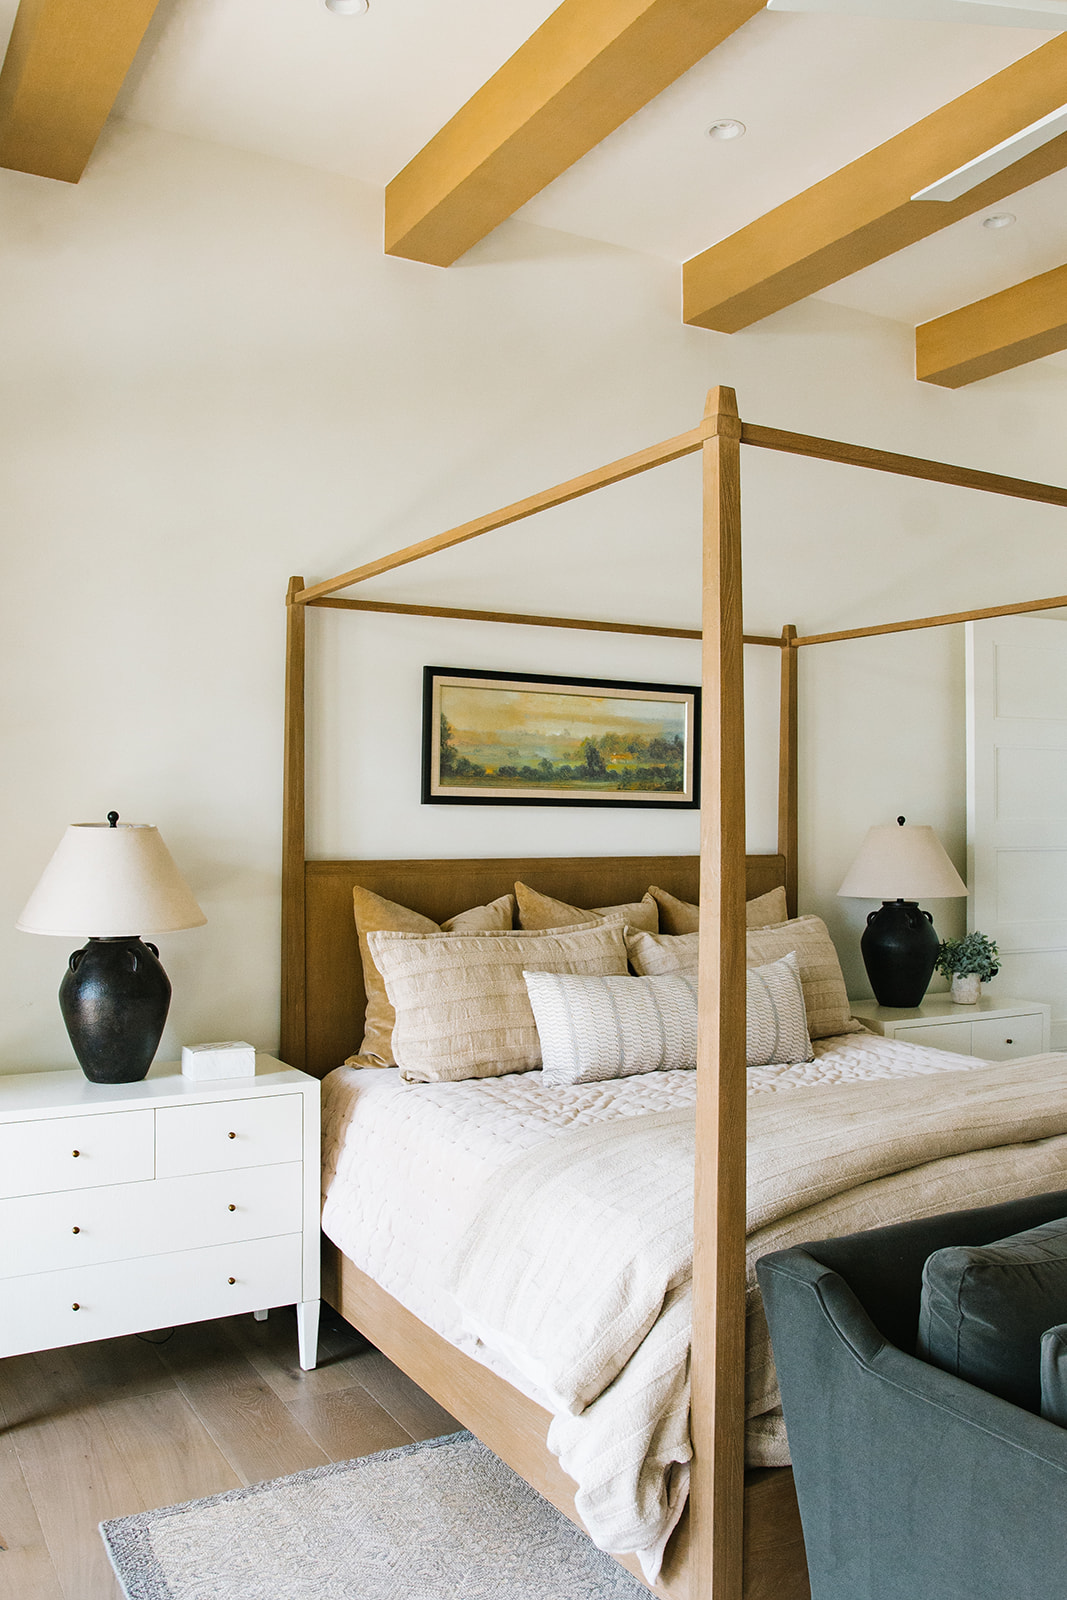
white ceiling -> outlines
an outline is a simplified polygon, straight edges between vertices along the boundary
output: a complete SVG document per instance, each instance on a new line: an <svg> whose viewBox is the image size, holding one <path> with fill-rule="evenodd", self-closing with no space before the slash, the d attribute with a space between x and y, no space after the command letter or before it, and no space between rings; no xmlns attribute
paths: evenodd
<svg viewBox="0 0 1067 1600"><path fill-rule="evenodd" d="M518 213L531 222L679 261L699 252L1037 47L1051 34L988 26L762 12ZM376 0L365 17L336 17L318 0L163 0L115 109L128 119L345 174L381 188L554 9L556 0ZM824 298L913 324L1067 261L1067 174L1060 173L996 207L1016 213L1017 225L992 232L973 217L824 291ZM737 117L749 128L745 138L725 143L705 136L711 121ZM0 44L17 2L0 0Z"/></svg>

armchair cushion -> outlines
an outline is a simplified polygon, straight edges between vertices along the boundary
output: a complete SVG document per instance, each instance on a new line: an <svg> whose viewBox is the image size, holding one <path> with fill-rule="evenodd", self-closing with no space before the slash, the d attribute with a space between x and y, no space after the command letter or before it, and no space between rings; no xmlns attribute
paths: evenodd
<svg viewBox="0 0 1067 1600"><path fill-rule="evenodd" d="M1041 1417L1067 1429L1067 1324L1061 1324L1047 1330L1041 1337L1041 1358L1040 1377L1041 1399Z"/></svg>
<svg viewBox="0 0 1067 1600"><path fill-rule="evenodd" d="M917 1355L948 1372L1033 1413L1041 1410L1041 1339L1044 1331L1067 1317L1067 1219L1053 1221L987 1245L952 1246L931 1253L923 1269Z"/></svg>

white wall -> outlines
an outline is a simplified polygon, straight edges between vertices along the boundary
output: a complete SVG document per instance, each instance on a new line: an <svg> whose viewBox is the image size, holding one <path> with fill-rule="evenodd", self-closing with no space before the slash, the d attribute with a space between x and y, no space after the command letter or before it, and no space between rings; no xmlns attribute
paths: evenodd
<svg viewBox="0 0 1067 1600"><path fill-rule="evenodd" d="M12 923L67 822L105 815L157 823L209 916L208 927L160 940L175 992L163 1053L193 1040L242 1036L264 1048L276 1045L283 595L291 572L316 580L694 424L710 383L733 383L749 419L1054 479L1059 476L1065 373L1045 363L953 396L913 383L908 330L813 301L732 340L681 326L674 266L527 225L510 224L449 272L383 257L378 193L304 168L117 124L77 188L0 171L0 433L0 524L7 556L0 643L4 667L0 1065L7 1070L72 1061L54 998L70 942L15 934ZM424 663L695 681L696 647L678 643L321 613L310 618L313 742L311 853L367 855L661 851L696 848L692 815L418 805L419 680ZM763 633L793 620L802 632L1061 590L1062 513L752 453L745 457L747 628ZM857 994L865 987L852 944L867 908L836 901L833 891L868 823L902 812L935 825L963 866L963 643L941 632L808 652L803 659L803 901L832 918ZM699 472L686 461L367 587L379 595L694 625L699 618ZM773 845L773 669L754 663L750 843Z"/></svg>

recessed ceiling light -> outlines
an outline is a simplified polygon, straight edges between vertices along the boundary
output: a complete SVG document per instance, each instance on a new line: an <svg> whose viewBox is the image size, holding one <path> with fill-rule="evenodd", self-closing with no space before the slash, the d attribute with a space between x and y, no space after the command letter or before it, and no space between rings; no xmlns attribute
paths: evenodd
<svg viewBox="0 0 1067 1600"><path fill-rule="evenodd" d="M366 13L369 9L369 0L324 0L325 7L337 15L358 15Z"/></svg>
<svg viewBox="0 0 1067 1600"><path fill-rule="evenodd" d="M712 139L723 140L731 140L744 136L747 130L744 123L736 119L727 118L718 120L707 129L707 136Z"/></svg>
<svg viewBox="0 0 1067 1600"><path fill-rule="evenodd" d="M985 217L982 221L982 227L989 229L1000 229L1014 224L1017 220L1015 215L1010 213L996 213Z"/></svg>

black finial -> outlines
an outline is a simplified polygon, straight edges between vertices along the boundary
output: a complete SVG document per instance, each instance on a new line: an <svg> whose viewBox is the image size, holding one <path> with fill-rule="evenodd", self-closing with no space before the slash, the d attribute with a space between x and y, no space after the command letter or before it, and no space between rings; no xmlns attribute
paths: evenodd
<svg viewBox="0 0 1067 1600"><path fill-rule="evenodd" d="M897 819L898 825L904 826L906 820L904 816L898 816Z"/></svg>
<svg viewBox="0 0 1067 1600"><path fill-rule="evenodd" d="M119 819L119 813L116 811L109 811L107 818L109 827L113 829L117 826Z"/></svg>

